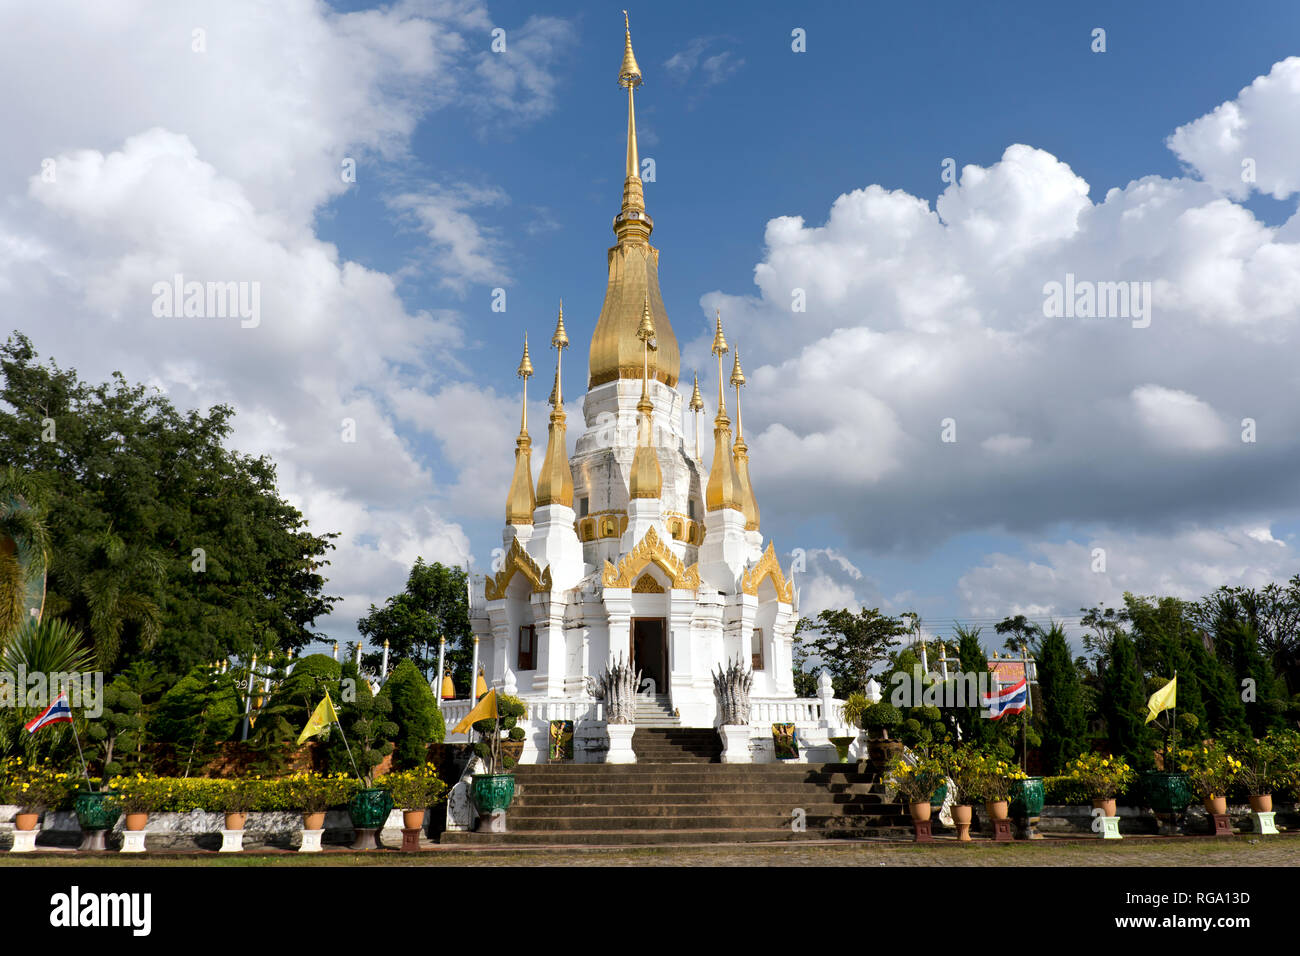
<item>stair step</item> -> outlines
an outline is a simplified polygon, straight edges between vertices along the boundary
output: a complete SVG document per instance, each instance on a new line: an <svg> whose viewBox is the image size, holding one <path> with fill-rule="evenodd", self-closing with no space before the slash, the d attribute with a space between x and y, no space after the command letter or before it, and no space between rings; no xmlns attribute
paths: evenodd
<svg viewBox="0 0 1300 956"><path fill-rule="evenodd" d="M867 827L850 835L830 837L812 828L799 832L786 827L775 829L732 829L677 831L649 830L599 831L530 831L500 834L450 831L443 834L440 842L445 844L496 845L638 846L645 845L805 842L832 839L888 836L898 838L903 832L900 828L880 827Z"/></svg>

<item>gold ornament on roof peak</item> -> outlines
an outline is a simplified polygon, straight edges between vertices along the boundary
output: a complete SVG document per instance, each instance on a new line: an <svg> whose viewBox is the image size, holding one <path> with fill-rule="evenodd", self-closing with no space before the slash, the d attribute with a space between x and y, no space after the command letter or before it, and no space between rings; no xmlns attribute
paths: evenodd
<svg viewBox="0 0 1300 956"><path fill-rule="evenodd" d="M534 374L534 370L530 358L527 338L527 334L525 334L524 350L520 364L517 370L517 375L525 380Z"/></svg>
<svg viewBox="0 0 1300 956"><path fill-rule="evenodd" d="M642 84L642 76L633 51L630 35L630 25L628 19L628 13L624 9L625 27L625 48L619 75L619 85L627 87L636 87Z"/></svg>
<svg viewBox="0 0 1300 956"><path fill-rule="evenodd" d="M698 371L694 376L693 392L688 406L691 411L702 411L704 407L698 383Z"/></svg>
<svg viewBox="0 0 1300 956"><path fill-rule="evenodd" d="M656 331L650 314L648 294L644 300L642 316L640 323L637 330L637 338L647 345L651 349L655 349L655 345L652 340L656 337Z"/></svg>
<svg viewBox="0 0 1300 956"><path fill-rule="evenodd" d="M716 323L715 334L711 350L711 354L719 356L729 351L729 350L724 334L720 314L720 308L716 311Z"/></svg>
<svg viewBox="0 0 1300 956"><path fill-rule="evenodd" d="M738 346L734 354L733 368L730 380L730 384L738 388L746 385L746 379L740 364L739 357Z"/></svg>
<svg viewBox="0 0 1300 956"><path fill-rule="evenodd" d="M551 341L552 348L563 349L569 346L569 339L564 324L563 317L563 304L561 298L560 302L556 328Z"/></svg>

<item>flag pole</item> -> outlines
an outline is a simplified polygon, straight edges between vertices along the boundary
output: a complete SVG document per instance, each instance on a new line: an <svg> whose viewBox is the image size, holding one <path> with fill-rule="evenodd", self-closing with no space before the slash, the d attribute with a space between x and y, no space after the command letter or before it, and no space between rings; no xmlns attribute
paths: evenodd
<svg viewBox="0 0 1300 956"><path fill-rule="evenodd" d="M364 782L351 752L344 730L338 717L337 711L334 709L331 700L331 711L334 715L334 722L338 727L348 755L359 781ZM328 691L325 696L328 698Z"/></svg>
<svg viewBox="0 0 1300 956"><path fill-rule="evenodd" d="M75 725L75 720L68 721L72 725L72 730L80 762L83 768L83 773L87 779L88 785L93 792L93 783L90 778L87 767L79 740Z"/></svg>

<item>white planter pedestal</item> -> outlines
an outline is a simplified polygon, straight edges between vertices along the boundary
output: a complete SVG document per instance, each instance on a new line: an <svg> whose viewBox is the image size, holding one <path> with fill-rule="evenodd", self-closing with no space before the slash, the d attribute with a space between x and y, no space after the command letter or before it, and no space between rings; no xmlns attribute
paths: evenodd
<svg viewBox="0 0 1300 956"><path fill-rule="evenodd" d="M39 827L31 830L19 830L15 829L13 833L14 841L10 851L14 853L33 852L35 849L35 841L37 836L40 831Z"/></svg>
<svg viewBox="0 0 1300 956"><path fill-rule="evenodd" d="M1278 835L1279 833L1275 824L1275 812L1272 811L1268 812L1256 812L1251 814L1254 826L1254 832L1263 835Z"/></svg>
<svg viewBox="0 0 1300 956"><path fill-rule="evenodd" d="M1120 818L1117 816L1112 817L1102 816L1100 818L1102 825L1100 833L1100 837L1105 840L1114 839L1122 839L1119 829L1119 822Z"/></svg>
<svg viewBox="0 0 1300 956"><path fill-rule="evenodd" d="M317 829L313 830L303 829L301 833L302 840L298 852L321 852L322 848L321 842L324 829Z"/></svg>
<svg viewBox="0 0 1300 956"><path fill-rule="evenodd" d="M635 731L635 724L607 724L606 728L609 741L609 746L605 761L609 764L634 764L638 761L632 747L632 737Z"/></svg>
<svg viewBox="0 0 1300 956"><path fill-rule="evenodd" d="M219 852L242 852L243 848L242 846L244 830L230 830L224 829L221 831L223 840Z"/></svg>
<svg viewBox="0 0 1300 956"><path fill-rule="evenodd" d="M122 830L123 838L123 845L120 852L125 853L142 853L146 851L145 842L147 831L143 830Z"/></svg>
<svg viewBox="0 0 1300 956"><path fill-rule="evenodd" d="M724 725L717 728L723 744L720 762L734 764L745 764L754 762L750 744L751 735L750 728L746 725Z"/></svg>

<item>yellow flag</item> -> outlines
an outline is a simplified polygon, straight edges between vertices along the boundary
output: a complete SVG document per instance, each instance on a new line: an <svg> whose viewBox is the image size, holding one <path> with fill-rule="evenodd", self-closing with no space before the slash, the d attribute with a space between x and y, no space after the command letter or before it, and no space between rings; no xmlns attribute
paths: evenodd
<svg viewBox="0 0 1300 956"><path fill-rule="evenodd" d="M498 716L496 693L494 689L486 694L454 728L451 732L455 734L467 732L474 722L485 719L494 718Z"/></svg>
<svg viewBox="0 0 1300 956"><path fill-rule="evenodd" d="M327 691L325 696L313 713L296 742L301 745L304 741L323 732L333 723L338 721L338 717Z"/></svg>
<svg viewBox="0 0 1300 956"><path fill-rule="evenodd" d="M1176 673L1174 678L1167 684L1152 695L1148 702L1149 713L1144 723L1150 723L1159 713L1176 705Z"/></svg>

